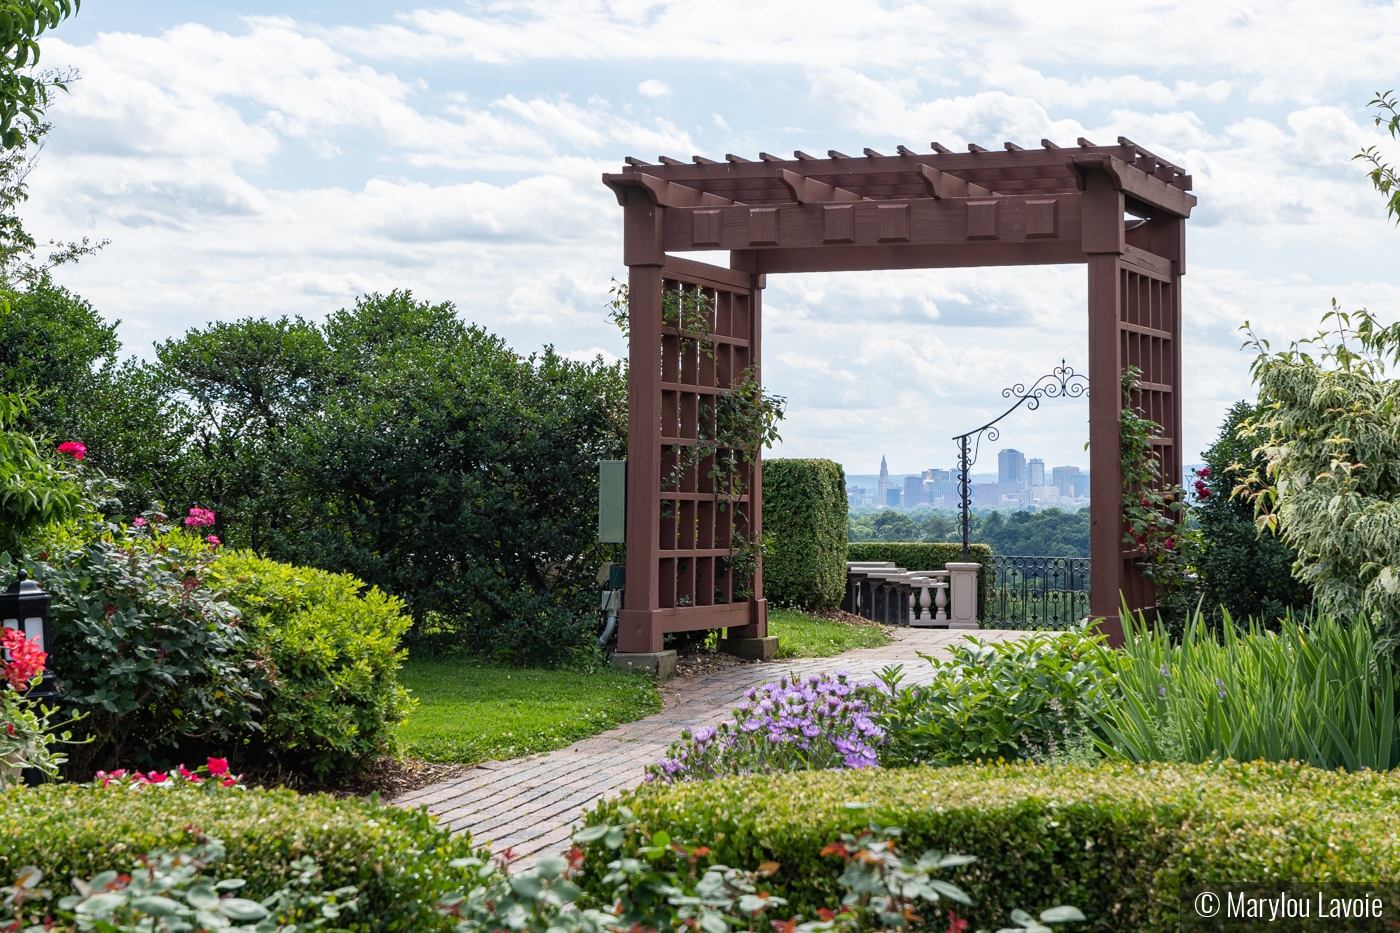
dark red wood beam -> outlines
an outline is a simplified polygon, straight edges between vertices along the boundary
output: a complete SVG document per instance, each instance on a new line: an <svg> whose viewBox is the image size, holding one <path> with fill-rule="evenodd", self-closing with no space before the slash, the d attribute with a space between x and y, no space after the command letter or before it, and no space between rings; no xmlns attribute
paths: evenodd
<svg viewBox="0 0 1400 933"><path fill-rule="evenodd" d="M856 201L862 200L862 196L852 191L825 183L802 173L795 172L788 169L781 169L778 178L791 195L792 200L799 204L804 204L825 202Z"/></svg>
<svg viewBox="0 0 1400 933"><path fill-rule="evenodd" d="M1078 241L1022 241L1003 243L963 243L943 245L884 245L757 250L757 267L760 274L834 271L864 271L927 268L952 268L1083 263L1087 261Z"/></svg>
<svg viewBox="0 0 1400 933"><path fill-rule="evenodd" d="M663 226L663 248L667 253L713 249L745 250L790 249L841 244L856 246L886 244L944 245L974 242L1065 241L1080 249L1082 193L1074 192L1056 196L1011 196L810 202L805 204L745 205L667 209Z"/></svg>
<svg viewBox="0 0 1400 933"><path fill-rule="evenodd" d="M933 153L848 159L821 159L809 156L805 159L734 163L664 165L626 168L623 173L637 171L682 184L698 184L708 181L727 178L739 179L774 178L780 169L788 169L841 187L843 181L833 179L852 179L856 176L885 173L914 173L916 164L922 164L985 184L979 177L984 173L1005 170L1037 169L1053 173L1065 171L1066 150L1039 149L972 153ZM1075 155L1108 155L1128 163L1134 163L1142 149L1135 146L1096 146L1072 150ZM1176 186L1180 187L1187 176L1177 176Z"/></svg>
<svg viewBox="0 0 1400 933"><path fill-rule="evenodd" d="M640 188L644 190L654 205L662 207L691 207L708 206L712 207L729 206L741 203L734 200L644 173L632 172L620 174L603 174L603 181L616 195L620 204L626 206L626 188Z"/></svg>
<svg viewBox="0 0 1400 933"><path fill-rule="evenodd" d="M1197 200L1194 196L1154 175L1150 175L1128 162L1102 153L1068 155L1066 163L1075 174L1081 190L1085 189L1087 172L1100 171L1106 173L1114 189L1152 208L1162 210L1179 217L1188 217Z"/></svg>
<svg viewBox="0 0 1400 933"><path fill-rule="evenodd" d="M916 171L924 183L928 196L937 199L967 197L982 197L991 196L994 192L987 188L969 182L959 177L924 164L916 164Z"/></svg>

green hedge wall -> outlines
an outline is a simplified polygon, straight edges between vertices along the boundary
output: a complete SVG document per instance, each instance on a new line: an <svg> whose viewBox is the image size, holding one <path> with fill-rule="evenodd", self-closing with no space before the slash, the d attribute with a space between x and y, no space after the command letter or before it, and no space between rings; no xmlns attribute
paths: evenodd
<svg viewBox="0 0 1400 933"><path fill-rule="evenodd" d="M771 859L781 866L771 881L772 893L790 899L790 911L812 917L819 906L837 907L839 863L818 853L841 832L858 830L871 820L904 828L904 852L915 857L927 848L976 856L978 860L948 876L972 895L971 929L1007 927L1014 906L1034 913L1059 904L1077 905L1089 919L1074 931L1177 931L1180 887L1206 881L1390 881L1400 873L1400 774L1327 772L1296 764L1226 763L1219 765L1105 765L1094 767L1007 765L801 773L674 785L650 785L598 807L588 822L615 821L618 805L629 805L651 831L666 829L676 841L710 846L712 863L750 867ZM589 865L606 863L601 852L589 852Z"/></svg>
<svg viewBox="0 0 1400 933"><path fill-rule="evenodd" d="M960 562L962 558L961 544L944 542L852 542L847 544L846 561L886 561L911 571L942 570L948 562ZM993 553L991 546L984 544L969 544L969 561L984 565L978 577L978 619L984 619L987 596L990 584L986 566Z"/></svg>
<svg viewBox="0 0 1400 933"><path fill-rule="evenodd" d="M772 459L763 462L763 528L772 539L763 559L763 593L773 604L811 609L835 607L844 595L846 548L847 505L844 470L838 463L819 459Z"/></svg>
<svg viewBox="0 0 1400 933"><path fill-rule="evenodd" d="M433 909L440 895L457 887L462 876L447 863L470 852L468 837L453 838L423 811L385 806L363 800L297 794L288 790L206 790L184 786L133 789L119 784L103 787L63 784L28 789L14 788L0 795L0 882L11 884L18 869L31 864L44 870L46 887L67 891L71 876L89 877L103 870L129 870L134 859L153 848L189 845L189 825L224 840L228 858L212 870L221 878L240 877L247 881L246 896L257 900L272 893L293 876L288 865L305 854L319 861L327 889L353 883L362 890L362 910L351 918L351 928L366 933L452 929Z"/></svg>

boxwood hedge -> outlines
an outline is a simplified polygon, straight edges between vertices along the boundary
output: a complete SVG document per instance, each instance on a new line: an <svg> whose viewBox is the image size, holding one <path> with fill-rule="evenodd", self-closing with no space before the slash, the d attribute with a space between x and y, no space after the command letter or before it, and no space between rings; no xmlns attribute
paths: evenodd
<svg viewBox="0 0 1400 933"><path fill-rule="evenodd" d="M133 859L153 848L187 846L191 826L222 839L227 847L227 860L214 869L220 878L241 877L247 881L247 897L260 898L274 892L291 876L290 863L307 854L319 860L327 889L353 883L362 890L362 909L350 922L357 932L449 930L451 926L433 911L440 895L457 887L461 878L447 863L470 852L468 837L453 838L424 812L380 805L374 802L279 790L200 789L187 786L132 788L121 784L103 787L62 784L25 789L15 788L0 795L0 883L12 883L17 869L26 865L40 866L52 887L65 890L71 876L89 877L105 869L129 870Z"/></svg>
<svg viewBox="0 0 1400 933"><path fill-rule="evenodd" d="M763 527L772 540L763 561L764 595L775 604L815 610L838 605L845 589L847 505L844 469L833 461L817 459L774 459L763 462Z"/></svg>
<svg viewBox="0 0 1400 933"><path fill-rule="evenodd" d="M1034 912L1060 904L1076 905L1090 918L1079 930L1176 931L1181 886L1207 881L1382 881L1400 877L1400 774L1326 772L1298 764L1226 763L1215 765L1105 765L1094 767L1007 765L799 773L644 787L618 800L602 803L588 822L616 822L618 806L629 805L649 831L666 830L675 841L710 846L712 862L750 867L772 859L780 864L771 891L790 900L792 910L811 917L819 907L837 905L839 867L818 853L841 832L857 830L871 821L904 828L905 850L913 856L928 848L977 856L978 860L949 876L978 901L969 916L973 928L1007 926L1012 907ZM590 866L608 861L600 852L590 854Z"/></svg>

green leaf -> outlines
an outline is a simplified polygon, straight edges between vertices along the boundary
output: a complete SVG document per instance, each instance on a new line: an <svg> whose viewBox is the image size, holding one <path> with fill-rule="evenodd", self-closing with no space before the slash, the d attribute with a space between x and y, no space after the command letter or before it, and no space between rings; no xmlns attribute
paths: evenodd
<svg viewBox="0 0 1400 933"><path fill-rule="evenodd" d="M1062 905L1041 912L1040 919L1043 923L1051 923L1074 922L1087 920L1085 916L1076 906Z"/></svg>
<svg viewBox="0 0 1400 933"><path fill-rule="evenodd" d="M161 896L145 896L130 900L130 907L149 915L161 917L177 915L183 908L179 903L167 897Z"/></svg>
<svg viewBox="0 0 1400 933"><path fill-rule="evenodd" d="M270 912L267 908L255 901L243 898L230 897L219 900L218 911L223 915L236 922L243 923L254 923L270 916Z"/></svg>

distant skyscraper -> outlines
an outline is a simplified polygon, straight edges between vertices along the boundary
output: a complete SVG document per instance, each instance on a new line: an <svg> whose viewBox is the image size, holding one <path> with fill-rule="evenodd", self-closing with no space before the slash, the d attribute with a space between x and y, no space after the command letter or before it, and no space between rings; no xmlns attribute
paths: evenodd
<svg viewBox="0 0 1400 933"><path fill-rule="evenodd" d="M1055 466L1052 471L1052 485L1056 486L1060 496L1071 497L1075 495L1073 477L1081 472L1078 466Z"/></svg>
<svg viewBox="0 0 1400 933"><path fill-rule="evenodd" d="M891 485L887 463L885 458L882 454L882 457L877 485L877 501L881 503L887 503L887 493Z"/></svg>
<svg viewBox="0 0 1400 933"><path fill-rule="evenodd" d="M1022 486L1026 485L1026 459L1023 453L1014 449L1004 449L998 454L999 468L999 483L1014 483Z"/></svg>
<svg viewBox="0 0 1400 933"><path fill-rule="evenodd" d="M903 507L910 508L925 503L923 477L916 474L905 477L903 496Z"/></svg>
<svg viewBox="0 0 1400 933"><path fill-rule="evenodd" d="M1045 465L1043 460L1039 458L1032 458L1027 461L1027 485L1033 487L1045 486Z"/></svg>

